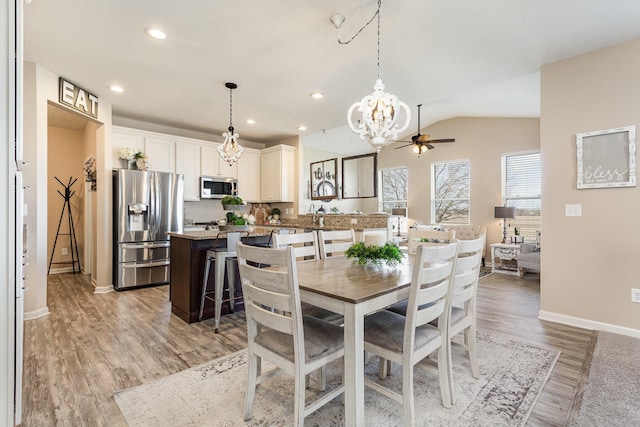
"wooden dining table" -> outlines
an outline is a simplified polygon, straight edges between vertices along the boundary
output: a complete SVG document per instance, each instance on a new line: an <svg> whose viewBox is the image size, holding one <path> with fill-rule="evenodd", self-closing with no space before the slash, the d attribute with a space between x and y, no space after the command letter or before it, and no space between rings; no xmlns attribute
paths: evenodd
<svg viewBox="0 0 640 427"><path fill-rule="evenodd" d="M414 255L405 255L401 264L392 268L353 264L353 260L342 256L328 258L324 260L297 262L297 269L301 300L344 315L345 375L344 379L345 391L345 426L363 426L365 409L364 404L364 319L366 315L391 305L408 297Z"/></svg>

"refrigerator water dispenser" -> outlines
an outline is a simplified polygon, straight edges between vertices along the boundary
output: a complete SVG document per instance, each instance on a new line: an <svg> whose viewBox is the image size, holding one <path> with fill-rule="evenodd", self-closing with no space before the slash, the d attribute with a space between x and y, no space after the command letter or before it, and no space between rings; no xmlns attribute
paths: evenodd
<svg viewBox="0 0 640 427"><path fill-rule="evenodd" d="M128 220L129 231L143 231L149 229L148 208L147 204L139 203L133 203L128 205L128 210L129 222Z"/></svg>

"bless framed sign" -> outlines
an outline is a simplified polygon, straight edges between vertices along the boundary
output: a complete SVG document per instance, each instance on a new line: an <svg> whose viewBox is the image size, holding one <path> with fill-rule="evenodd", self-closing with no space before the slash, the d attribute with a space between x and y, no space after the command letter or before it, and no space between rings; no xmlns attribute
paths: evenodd
<svg viewBox="0 0 640 427"><path fill-rule="evenodd" d="M636 151L635 147L636 129L634 125L619 128L583 133L578 133L576 137L577 155L577 189L622 187L631 187L636 186Z"/></svg>

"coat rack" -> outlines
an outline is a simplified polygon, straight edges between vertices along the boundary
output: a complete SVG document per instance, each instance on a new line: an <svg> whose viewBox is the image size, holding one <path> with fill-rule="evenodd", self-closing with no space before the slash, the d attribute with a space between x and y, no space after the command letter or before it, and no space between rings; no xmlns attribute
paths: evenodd
<svg viewBox="0 0 640 427"><path fill-rule="evenodd" d="M64 188L64 195L59 189L58 192L65 200L62 209L55 239L49 263L48 274L50 273L51 265L54 264L72 264L73 273L75 276L76 270L75 266L77 262L79 272L81 271L80 260L76 238L70 202L71 197L75 194L75 191L71 191L71 186L78 180L70 177L68 184L66 185L56 177L55 178ZM53 262L53 259L58 238L61 235L69 235L70 237L71 254L72 260L70 261L63 261ZM69 233L60 233L61 224L64 217L65 209L67 210L67 214Z"/></svg>

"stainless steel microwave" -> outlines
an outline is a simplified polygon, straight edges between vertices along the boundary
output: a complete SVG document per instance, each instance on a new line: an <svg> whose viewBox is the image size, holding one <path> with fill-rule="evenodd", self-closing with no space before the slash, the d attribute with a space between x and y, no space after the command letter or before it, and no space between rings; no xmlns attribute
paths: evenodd
<svg viewBox="0 0 640 427"><path fill-rule="evenodd" d="M237 196L237 179L233 178L200 176L200 195L201 199L220 199L226 196Z"/></svg>

